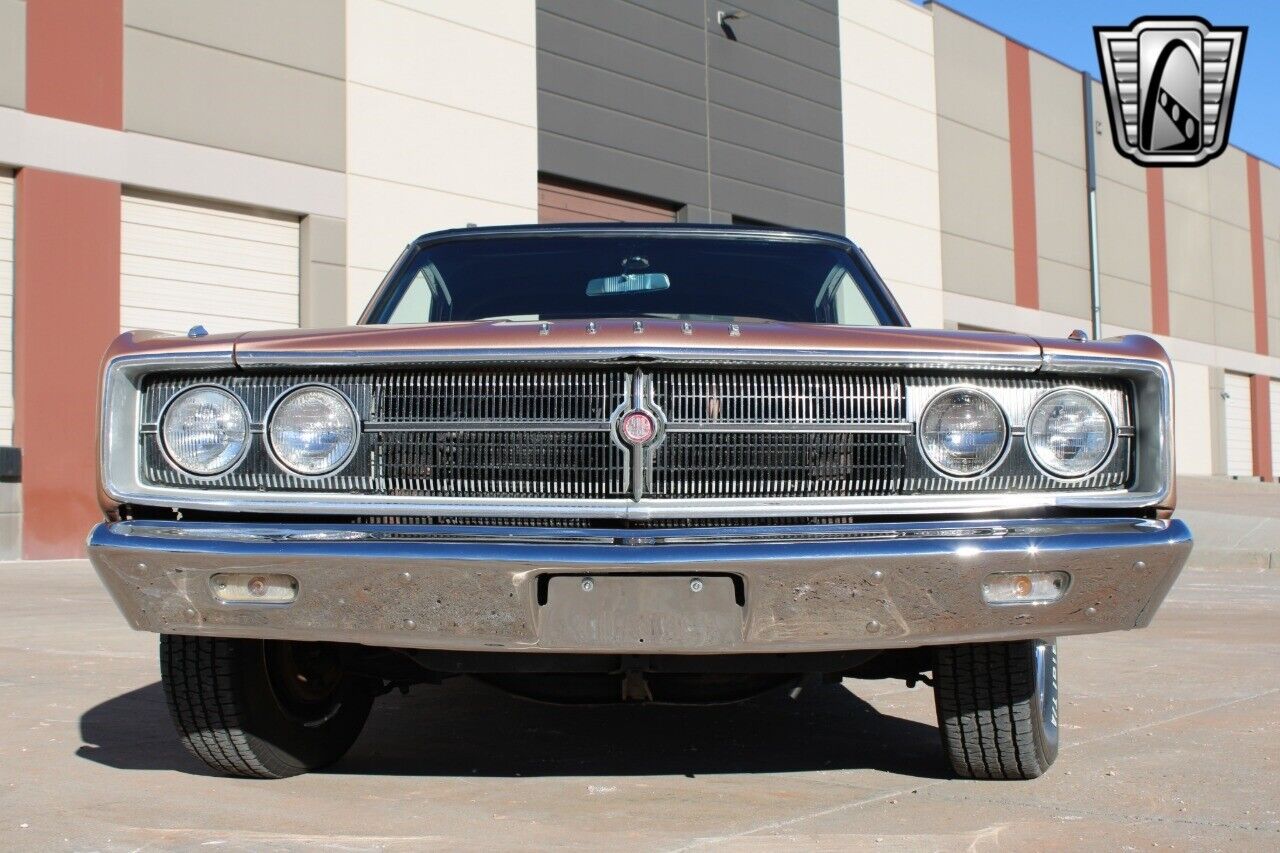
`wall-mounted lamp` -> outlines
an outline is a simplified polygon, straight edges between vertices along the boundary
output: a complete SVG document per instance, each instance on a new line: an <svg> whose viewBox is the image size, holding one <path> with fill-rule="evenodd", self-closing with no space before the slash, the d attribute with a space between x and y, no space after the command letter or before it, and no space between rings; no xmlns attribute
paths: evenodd
<svg viewBox="0 0 1280 853"><path fill-rule="evenodd" d="M729 39L737 41L737 37L731 25L731 22L741 20L748 17L747 13L737 10L721 10L717 11L716 20L718 25Z"/></svg>

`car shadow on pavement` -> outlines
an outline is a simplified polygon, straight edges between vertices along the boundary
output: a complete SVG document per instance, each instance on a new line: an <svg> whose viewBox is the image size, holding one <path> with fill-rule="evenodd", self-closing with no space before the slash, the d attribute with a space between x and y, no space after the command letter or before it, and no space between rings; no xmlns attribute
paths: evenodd
<svg viewBox="0 0 1280 853"><path fill-rule="evenodd" d="M882 713L840 685L814 686L793 700L780 690L741 703L701 707L657 705L569 706L542 704L518 698L468 678L455 678L441 685L415 687L409 695L391 694L377 700L365 731L345 758L326 772L341 774L498 777L687 775L867 769L926 778L947 777L936 727ZM82 715L79 756L114 768L177 771L212 776L181 747L169 720L161 686L157 682L99 704Z"/></svg>

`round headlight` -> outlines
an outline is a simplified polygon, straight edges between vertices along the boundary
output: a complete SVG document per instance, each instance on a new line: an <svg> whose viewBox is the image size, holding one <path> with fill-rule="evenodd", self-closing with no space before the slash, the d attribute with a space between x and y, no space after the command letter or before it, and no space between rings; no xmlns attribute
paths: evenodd
<svg viewBox="0 0 1280 853"><path fill-rule="evenodd" d="M920 421L920 440L926 456L941 472L958 477L975 476L991 468L1000 458L1005 447L1007 427L1003 412L993 399L982 392L970 389L954 389L938 394L926 408Z"/></svg>
<svg viewBox="0 0 1280 853"><path fill-rule="evenodd" d="M355 414L346 398L332 389L316 386L308 386L292 391L279 402L270 418L268 433L271 450L282 464L296 473L308 476L319 476L333 472L346 462L355 448L358 432Z"/></svg>
<svg viewBox="0 0 1280 853"><path fill-rule="evenodd" d="M247 448L249 436L247 415L241 402L231 393L217 387L197 387L181 393L170 402L162 418L161 433L164 448L170 460L179 468L199 476L212 476L225 472L238 462Z"/></svg>
<svg viewBox="0 0 1280 853"><path fill-rule="evenodd" d="M1112 447L1114 429L1110 415L1102 404L1089 393L1073 389L1050 392L1037 402L1028 419L1027 440L1031 454L1037 463L1050 474L1064 478L1075 478L1089 474L1104 463Z"/></svg>

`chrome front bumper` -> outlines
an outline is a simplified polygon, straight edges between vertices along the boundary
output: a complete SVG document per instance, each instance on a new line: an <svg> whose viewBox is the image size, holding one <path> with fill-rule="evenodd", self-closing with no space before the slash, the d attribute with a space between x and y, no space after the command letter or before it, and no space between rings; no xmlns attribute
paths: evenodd
<svg viewBox="0 0 1280 853"><path fill-rule="evenodd" d="M99 524L88 538L89 557L128 621L135 629L178 634L356 642L371 645L439 650L695 654L841 651L1048 637L1146 626L1186 561L1193 541L1183 522L1112 518L943 522L648 531L310 524L286 525L136 521ZM565 631L562 617L551 631L546 599L549 581L561 576L603 578L631 576L640 584L656 576L686 577L730 577L737 592L738 624L719 617L715 631L688 630L677 639L645 640L623 631ZM987 605L980 584L990 572L1066 571L1072 579L1060 601L1041 605ZM292 575L299 583L293 604L223 604L213 594L210 578L220 572Z"/></svg>

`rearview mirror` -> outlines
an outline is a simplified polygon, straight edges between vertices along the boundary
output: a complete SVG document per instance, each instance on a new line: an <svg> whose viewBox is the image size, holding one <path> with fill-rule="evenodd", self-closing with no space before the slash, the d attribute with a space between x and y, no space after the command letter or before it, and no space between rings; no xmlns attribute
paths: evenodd
<svg viewBox="0 0 1280 853"><path fill-rule="evenodd" d="M592 279L587 283L586 296L601 296L625 294L647 291L662 291L671 288L668 276L662 273L627 273L620 275Z"/></svg>

